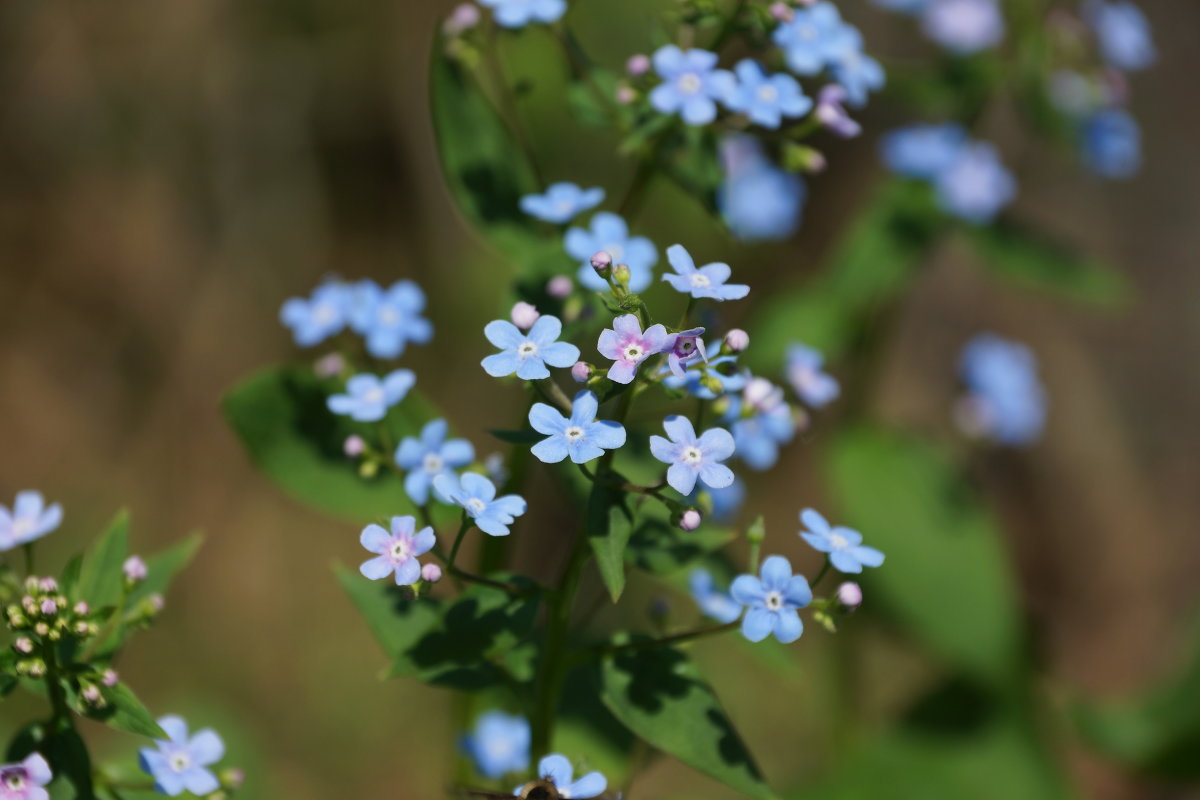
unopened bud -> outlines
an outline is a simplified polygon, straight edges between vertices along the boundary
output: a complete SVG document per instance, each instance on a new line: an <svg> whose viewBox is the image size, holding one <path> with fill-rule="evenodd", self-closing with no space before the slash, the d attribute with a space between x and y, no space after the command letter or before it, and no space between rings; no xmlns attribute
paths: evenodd
<svg viewBox="0 0 1200 800"><path fill-rule="evenodd" d="M620 264L614 268L613 273L614 279L621 287L628 288L631 277L631 271L628 265L624 264Z"/></svg>
<svg viewBox="0 0 1200 800"><path fill-rule="evenodd" d="M90 705L99 705L104 701L99 687L89 684L84 687L81 693L82 698Z"/></svg>
<svg viewBox="0 0 1200 800"><path fill-rule="evenodd" d="M58 591L58 585L55 579L51 577L40 578L39 587L43 593L53 593Z"/></svg>
<svg viewBox="0 0 1200 800"><path fill-rule="evenodd" d="M124 561L122 568L125 579L132 584L138 583L144 580L148 573L148 569L143 559L137 555L132 555Z"/></svg>
<svg viewBox="0 0 1200 800"><path fill-rule="evenodd" d="M779 21L784 22L791 21L794 17L794 11L787 3L781 2L775 2L770 7L769 11L772 18Z"/></svg>
<svg viewBox="0 0 1200 800"><path fill-rule="evenodd" d="M700 526L702 519L700 512L695 509L688 509L682 515L680 519L679 526L683 531L694 531Z"/></svg>
<svg viewBox="0 0 1200 800"><path fill-rule="evenodd" d="M442 569L438 564L428 563L423 566L421 570L421 575L422 579L429 583L436 583L442 579L443 573Z"/></svg>
<svg viewBox="0 0 1200 800"><path fill-rule="evenodd" d="M746 537L748 542L752 544L760 544L764 542L766 533L764 517L760 515L752 523L746 531Z"/></svg>
<svg viewBox="0 0 1200 800"><path fill-rule="evenodd" d="M45 622L38 621L34 626L34 632L41 637L47 636L50 632L50 626Z"/></svg>
<svg viewBox="0 0 1200 800"><path fill-rule="evenodd" d="M443 31L450 36L456 36L477 25L480 20L480 13L477 7L469 3L463 3L455 8L443 24Z"/></svg>
<svg viewBox="0 0 1200 800"><path fill-rule="evenodd" d="M343 444L343 452L347 457L354 458L362 455L366 448L366 444L361 436L354 434L347 437Z"/></svg>
<svg viewBox="0 0 1200 800"><path fill-rule="evenodd" d="M636 101L638 95L636 90L629 86L623 85L618 87L615 93L615 100L621 105L630 105Z"/></svg>
<svg viewBox="0 0 1200 800"><path fill-rule="evenodd" d="M558 275L549 280L546 286L546 291L549 296L555 299L564 299L572 293L573 289L573 283L570 277L565 275Z"/></svg>
<svg viewBox="0 0 1200 800"><path fill-rule="evenodd" d="M26 674L36 678L44 676L46 671L46 665L44 661L37 659L26 662Z"/></svg>
<svg viewBox="0 0 1200 800"><path fill-rule="evenodd" d="M514 325L524 331L530 329L540 316L540 314L534 306L526 302L521 301L516 303L511 310L510 317Z"/></svg>
<svg viewBox="0 0 1200 800"><path fill-rule="evenodd" d="M613 262L612 256L607 251L599 251L592 256L590 260L591 265L598 275L602 277L606 277L610 274Z"/></svg>
<svg viewBox="0 0 1200 800"><path fill-rule="evenodd" d="M244 782L245 778L245 774L243 770L238 768L230 768L220 772L220 781L222 785L228 788L235 789L239 788Z"/></svg>
<svg viewBox="0 0 1200 800"><path fill-rule="evenodd" d="M73 611L76 615L83 616L88 614L90 609L88 603L81 601L74 606Z"/></svg>
<svg viewBox="0 0 1200 800"><path fill-rule="evenodd" d="M863 597L861 588L857 583L851 582L844 582L837 587L837 598L839 603L848 610L852 610L861 605Z"/></svg>
<svg viewBox="0 0 1200 800"><path fill-rule="evenodd" d="M34 646L32 640L27 637L19 637L13 644L14 649L23 654L30 654L33 650Z"/></svg>
<svg viewBox="0 0 1200 800"><path fill-rule="evenodd" d="M107 687L114 687L119 681L119 674L114 669L105 669L101 676L101 682Z"/></svg>
<svg viewBox="0 0 1200 800"><path fill-rule="evenodd" d="M57 613L58 609L58 606L55 600L51 598L47 598L42 601L39 609L42 615L47 616L51 616Z"/></svg>
<svg viewBox="0 0 1200 800"><path fill-rule="evenodd" d="M345 367L345 360L341 354L337 353L331 353L324 356L317 361L314 366L314 373L320 378L326 379L336 377L342 372Z"/></svg>
<svg viewBox="0 0 1200 800"><path fill-rule="evenodd" d="M579 383L584 383L588 381L591 375L592 367L587 363L582 361L578 361L571 367L571 373L574 380Z"/></svg>
<svg viewBox="0 0 1200 800"><path fill-rule="evenodd" d="M629 75L637 77L646 74L649 70L651 66L651 60L647 55L639 53L631 56L626 63L626 70Z"/></svg>
<svg viewBox="0 0 1200 800"><path fill-rule="evenodd" d="M744 351L749 346L749 338L748 334L744 329L731 329L726 335L724 341L729 350L736 353Z"/></svg>

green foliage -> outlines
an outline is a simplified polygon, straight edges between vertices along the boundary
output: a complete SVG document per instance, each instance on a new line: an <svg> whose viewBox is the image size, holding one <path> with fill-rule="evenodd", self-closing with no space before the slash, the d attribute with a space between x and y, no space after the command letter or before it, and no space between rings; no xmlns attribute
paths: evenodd
<svg viewBox="0 0 1200 800"><path fill-rule="evenodd" d="M672 575L694 565L703 558L718 550L733 539L734 533L728 528L715 524L705 524L693 531L684 531L677 525L671 523L669 513L658 504L648 502L638 509L634 529L626 550L626 560L644 570L659 575Z"/></svg>
<svg viewBox="0 0 1200 800"><path fill-rule="evenodd" d="M102 722L115 729L136 735L160 739L166 738L166 734L158 724L153 716L145 707L128 686L121 684L110 687L100 687L105 704L102 708L91 707L79 694L73 684L63 682L69 705L79 714Z"/></svg>
<svg viewBox="0 0 1200 800"><path fill-rule="evenodd" d="M122 567L128 553L128 534L130 521L129 512L122 510L83 558L77 586L77 599L84 600L95 608L116 605L122 593L123 576Z"/></svg>
<svg viewBox="0 0 1200 800"><path fill-rule="evenodd" d="M632 523L629 512L623 506L621 493L597 483L588 498L586 514L587 535L595 556L599 572L612 601L616 604L625 588L625 552L632 533Z"/></svg>

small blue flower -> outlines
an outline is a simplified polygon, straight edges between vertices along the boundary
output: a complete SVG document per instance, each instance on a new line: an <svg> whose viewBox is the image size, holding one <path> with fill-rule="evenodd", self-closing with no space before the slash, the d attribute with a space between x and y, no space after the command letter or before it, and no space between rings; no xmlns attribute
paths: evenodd
<svg viewBox="0 0 1200 800"><path fill-rule="evenodd" d="M841 390L837 380L822 370L824 358L820 352L803 344L795 343L788 348L786 374L789 382L796 393L805 404L814 409L823 408L838 397Z"/></svg>
<svg viewBox="0 0 1200 800"><path fill-rule="evenodd" d="M1083 123L1082 152L1084 162L1089 169L1104 178L1119 179L1132 177L1139 171L1141 164L1141 133L1137 121L1126 111L1119 109L1105 109L1091 116Z"/></svg>
<svg viewBox="0 0 1200 800"><path fill-rule="evenodd" d="M878 61L864 52L861 34L856 28L848 26L846 37L848 44L840 55L830 63L831 74L836 83L842 86L846 93L846 103L859 108L867 103L869 93L880 89L886 84L886 72Z"/></svg>
<svg viewBox="0 0 1200 800"><path fill-rule="evenodd" d="M351 325L365 337L368 352L376 358L391 359L401 356L409 343L426 344L433 338L432 325L422 315L426 301L423 291L413 281L403 280L384 290L369 282L359 283L352 305Z"/></svg>
<svg viewBox="0 0 1200 800"><path fill-rule="evenodd" d="M996 150L992 145L981 142L973 142L965 147L951 165L939 173L935 178L934 184L940 205L948 213L976 224L989 223L1016 195L1016 184L1012 175L1003 165Z"/></svg>
<svg viewBox="0 0 1200 800"><path fill-rule="evenodd" d="M728 467L721 463L733 455L735 448L734 439L728 431L720 428L709 429L698 437L690 420L682 416L674 415L666 418L663 426L671 440L656 435L650 437L650 449L655 458L670 465L667 474L668 484L683 495L689 495L694 489L698 479L708 486L717 489L728 487L734 481L734 474Z"/></svg>
<svg viewBox="0 0 1200 800"><path fill-rule="evenodd" d="M667 249L668 260L677 274L664 274L663 279L668 282L679 292L689 294L694 298L706 298L720 301L742 299L749 293L749 285L726 284L731 274L731 268L726 263L713 263L697 268L693 259L686 249L681 245L676 244Z"/></svg>
<svg viewBox="0 0 1200 800"><path fill-rule="evenodd" d="M52 781L54 776L46 759L35 751L17 763L0 765L0 797L4 800L50 800L50 794L44 787Z"/></svg>
<svg viewBox="0 0 1200 800"><path fill-rule="evenodd" d="M721 394L742 391L748 379L745 371L729 371L732 365L736 366L737 358L734 354L708 359L706 369L687 369L681 377L672 373L669 365L664 365L659 373L665 376L662 380L663 385L672 389L682 389L692 396L708 400L712 400L719 396L701 382L705 376L715 379L721 386ZM706 352L719 352L721 345L720 340L703 346Z"/></svg>
<svg viewBox="0 0 1200 800"><path fill-rule="evenodd" d="M462 739L463 750L472 761L480 774L489 779L497 779L509 773L523 772L528 768L530 759L531 730L528 721L522 717L498 711L490 711L478 716L471 734Z"/></svg>
<svg viewBox="0 0 1200 800"><path fill-rule="evenodd" d="M993 334L981 334L970 341L965 347L960 358L960 373L969 393L968 401L960 410L960 424L969 434L986 436L1003 444L1018 446L1030 444L1039 437L1044 427L1046 412L1045 392L1036 370L1036 361L1031 351L1024 345L1006 340Z"/></svg>
<svg viewBox="0 0 1200 800"><path fill-rule="evenodd" d="M721 149L725 178L718 190L717 203L723 218L733 235L744 242L785 240L797 229L806 195L805 184L797 175L781 170L762 154L761 147L753 136L733 135L722 140Z"/></svg>
<svg viewBox="0 0 1200 800"><path fill-rule="evenodd" d="M754 123L773 129L779 128L783 118L796 118L805 115L813 106L813 101L805 95L799 83L789 75L780 73L768 76L760 64L749 58L736 64L734 72L738 82L728 97L727 104L731 110L744 114Z"/></svg>
<svg viewBox="0 0 1200 800"><path fill-rule="evenodd" d="M1152 65L1157 59L1157 52L1153 42L1148 21L1142 11L1133 2L1117 2L1109 3L1102 0L1087 0L1084 4L1084 16L1096 34L1102 56L1111 65L1121 70L1136 71Z"/></svg>
<svg viewBox="0 0 1200 800"><path fill-rule="evenodd" d="M612 258L614 265L623 264L628 266L631 272L630 287L631 292L641 292L651 285L653 277L652 270L658 260L658 253L653 243L645 237L630 237L627 223L618 215L608 212L600 212L592 217L589 230L573 227L567 231L564 241L565 251L572 257L581 263L577 277L583 286L596 291L603 291L609 288L605 280L598 275L590 262L592 256L601 251L607 252Z"/></svg>
<svg viewBox="0 0 1200 800"><path fill-rule="evenodd" d="M761 642L773 633L778 641L788 643L796 641L803 634L803 625L797 610L812 602L812 592L806 579L801 575L793 576L790 563L783 556L773 555L763 560L759 578L749 574L739 575L731 584L731 595L736 602L749 608L742 624L742 633L750 642Z"/></svg>
<svg viewBox="0 0 1200 800"><path fill-rule="evenodd" d="M717 101L726 101L736 82L729 71L715 69L719 58L716 53L698 49L682 50L674 45L666 45L656 51L652 58L655 71L665 81L650 92L650 102L657 111L664 114L680 114L687 124L697 126L706 125L717 117Z"/></svg>
<svg viewBox="0 0 1200 800"><path fill-rule="evenodd" d="M783 390L763 378L751 378L740 397L732 397L726 418L730 423L730 429L735 441L738 457L751 468L763 472L773 466L777 460L780 445L790 442L796 432L791 409L783 399Z"/></svg>
<svg viewBox="0 0 1200 800"><path fill-rule="evenodd" d="M419 532L415 532L415 518L410 515L391 518L390 531L377 524L367 525L360 534L360 542L367 551L378 555L360 564L360 574L371 580L379 580L393 575L397 586L413 585L421 576L421 565L417 558L430 551L436 543L436 537L431 527L426 527Z"/></svg>
<svg viewBox="0 0 1200 800"><path fill-rule="evenodd" d="M480 4L492 9L497 24L509 28L520 28L533 22L544 23L552 23L561 18L567 9L567 0L479 0Z"/></svg>
<svg viewBox="0 0 1200 800"><path fill-rule="evenodd" d="M543 315L537 319L528 332L524 333L510 322L502 320L491 321L484 329L485 335L494 346L501 348L502 352L487 357L481 362L485 371L494 378L515 374L522 380L533 380L547 378L551 375L546 365L562 368L570 367L580 358L580 351L574 344L558 341L562 328L561 320L553 316Z"/></svg>
<svg viewBox="0 0 1200 800"><path fill-rule="evenodd" d="M774 42L784 51L789 69L798 74L807 76L816 75L827 66L836 62L858 47L850 33L854 29L843 22L837 9L832 3L823 0L807 8L796 9L791 20L781 24L773 33Z"/></svg>
<svg viewBox="0 0 1200 800"><path fill-rule="evenodd" d="M559 182L549 186L543 195L528 195L521 198L520 207L523 212L538 219L553 223L566 223L579 214L601 204L606 194L602 188L596 187L586 190L573 183Z"/></svg>
<svg viewBox="0 0 1200 800"><path fill-rule="evenodd" d="M565 417L553 407L542 403L534 404L529 413L529 422L535 430L550 437L532 446L532 454L545 463L558 463L569 456L574 463L582 464L601 456L604 450L618 449L626 443L626 431L618 422L596 419L598 400L593 392L585 390L577 393L573 401L571 418Z"/></svg>
<svg viewBox="0 0 1200 800"><path fill-rule="evenodd" d="M417 505L423 505L428 501L430 488L435 478L440 475L452 473L456 469L468 465L474 458L473 446L465 439L446 439L449 424L443 419L437 419L425 424L419 438L407 437L402 440L395 453L395 461L400 468L408 471L405 477L405 488L408 495Z"/></svg>
<svg viewBox="0 0 1200 800"><path fill-rule="evenodd" d="M28 490L17 493L11 512L6 506L0 505L0 553L43 537L58 528L61 523L63 514L61 505L56 503L46 507L43 495L37 491Z"/></svg>
<svg viewBox="0 0 1200 800"><path fill-rule="evenodd" d="M1001 42L1005 33L1005 22L996 0L932 0L924 9L922 19L923 30L929 38L953 53L960 55L972 54L995 46Z"/></svg>
<svg viewBox="0 0 1200 800"><path fill-rule="evenodd" d="M219 761L224 755L224 743L212 729L203 729L190 736L186 722L178 716L169 715L157 719L158 723L169 738L165 740L155 740L156 747L142 748L139 752L139 762L142 769L154 778L156 792L176 797L186 791L196 796L205 796L218 790L221 786L216 776L208 767Z"/></svg>
<svg viewBox="0 0 1200 800"><path fill-rule="evenodd" d="M296 344L303 347L313 346L342 331L347 324L349 311L347 290L342 283L330 282L317 287L309 298L291 298L281 306L280 317L281 322L291 329Z"/></svg>
<svg viewBox="0 0 1200 800"><path fill-rule="evenodd" d="M556 754L546 756L538 762L537 776L552 783L560 796L566 800L582 800L596 798L607 790L607 780L600 772L591 772L577 780L573 780L573 768L569 760L563 755ZM512 793L518 797L521 793L521 787Z"/></svg>
<svg viewBox="0 0 1200 800"><path fill-rule="evenodd" d="M724 523L732 522L744 504L747 492L746 484L737 476L730 486L720 489L702 488L698 487L687 499L692 504L698 503L701 492L707 495L711 504L710 518L714 521Z"/></svg>
<svg viewBox="0 0 1200 800"><path fill-rule="evenodd" d="M497 488L487 477L469 472L458 477L451 473L443 473L434 478L434 489L441 500L462 507L480 530L491 536L507 536L510 532L508 526L514 522L515 518L524 514L527 507L526 501L518 495L507 495L496 499Z"/></svg>
<svg viewBox="0 0 1200 800"><path fill-rule="evenodd" d="M382 379L372 374L358 374L347 380L346 393L333 395L327 399L327 407L336 414L349 416L357 421L371 422L383 419L391 407L401 402L417 381L415 375L411 370L401 369L392 372Z"/></svg>
<svg viewBox="0 0 1200 800"><path fill-rule="evenodd" d="M689 588L692 597L703 614L721 623L729 623L739 618L743 610L742 606L735 602L728 592L717 591L712 574L703 569L694 569L689 576Z"/></svg>
<svg viewBox="0 0 1200 800"><path fill-rule="evenodd" d="M840 526L832 527L821 514L812 509L804 509L799 517L808 530L800 533L801 537L816 550L827 554L834 568L843 573L855 574L861 573L864 567L877 567L883 564L885 555L878 550L862 545L862 534L855 530Z"/></svg>
<svg viewBox="0 0 1200 800"><path fill-rule="evenodd" d="M966 130L960 125L952 123L939 124L918 124L891 131L883 136L880 143L881 156L887 167L897 174L915 178L931 179L955 162L967 143Z"/></svg>

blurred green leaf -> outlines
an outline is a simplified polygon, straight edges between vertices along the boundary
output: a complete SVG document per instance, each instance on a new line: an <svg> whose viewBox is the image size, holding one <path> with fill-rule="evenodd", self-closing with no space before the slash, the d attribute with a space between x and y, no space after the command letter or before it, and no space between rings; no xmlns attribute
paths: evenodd
<svg viewBox="0 0 1200 800"><path fill-rule="evenodd" d="M132 588L126 605L131 607L144 598L154 594L165 594L175 576L187 566L199 550L204 541L204 536L198 532L193 532L177 543L145 559L147 570L146 578Z"/></svg>
<svg viewBox="0 0 1200 800"><path fill-rule="evenodd" d="M728 528L714 524L705 524L693 531L684 531L677 525L672 525L667 510L657 503L647 503L638 510L633 531L626 553L627 560L642 569L660 575L668 575L682 570L729 543L734 538L734 532Z"/></svg>
<svg viewBox="0 0 1200 800"><path fill-rule="evenodd" d="M632 525L628 512L621 504L621 494L598 483L593 488L589 497L586 512L586 526L588 538L593 550L602 580L613 602L618 601L625 587L625 550L632 532Z"/></svg>
<svg viewBox="0 0 1200 800"><path fill-rule="evenodd" d="M624 123L628 124L632 118L632 110L627 106L618 106L616 99L619 82L617 74L609 70L593 69L588 74L590 83L586 80L578 80L571 83L567 91L567 100L574 117L585 126L606 130L613 125L613 114L619 115Z"/></svg>
<svg viewBox="0 0 1200 800"><path fill-rule="evenodd" d="M93 708L86 703L71 683L64 682L69 704L75 711L83 716L100 721L114 729L140 736L163 739L166 735L153 716L127 685L120 683L111 687L99 687L107 704L101 708Z"/></svg>
<svg viewBox="0 0 1200 800"><path fill-rule="evenodd" d="M403 590L387 582L372 581L341 565L335 565L334 569L337 579L363 617L390 660L394 661L437 624L441 614L441 602L430 598L411 599L405 597Z"/></svg>
<svg viewBox="0 0 1200 800"><path fill-rule="evenodd" d="M84 600L96 609L114 605L120 600L124 578L122 568L128 553L128 534L130 519L128 512L122 509L85 555L80 569L77 590L77 599Z"/></svg>

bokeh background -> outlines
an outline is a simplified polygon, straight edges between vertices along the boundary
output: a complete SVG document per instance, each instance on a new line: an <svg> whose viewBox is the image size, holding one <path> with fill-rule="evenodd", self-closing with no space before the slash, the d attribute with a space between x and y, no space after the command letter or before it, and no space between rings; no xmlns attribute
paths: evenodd
<svg viewBox="0 0 1200 800"><path fill-rule="evenodd" d="M305 293L326 275L418 280L430 295L436 342L405 357L427 391L483 451L487 428L510 425L522 396L501 392L476 366L485 349L478 328L496 315L512 269L471 235L442 187L427 110L426 79L432 32L453 4L439 0L187 0L177 3L6 0L0 7L0 378L0 497L36 487L66 506L66 525L48 541L46 559L60 560L84 544L122 504L134 510L134 547L149 552L196 528L206 532L207 546L169 595L167 616L132 647L121 671L153 710L181 712L226 734L232 758L249 769L246 798L388 797L403 800L442 796L453 736L449 696L409 681L376 682L384 658L329 573L332 561L358 561L357 529L298 506L256 473L218 411L221 394L251 370L283 360L303 358L275 317L284 298ZM1005 107L989 110L980 132L998 143L1022 183L1015 213L1123 266L1134 291L1125 307L1100 312L997 286L953 245L938 251L900 311L875 404L884 419L928 431L947 426L957 350L969 335L988 328L1032 344L1052 399L1048 433L1036 448L991 459L981 478L1007 529L1050 695L1120 695L1154 681L1182 657L1200 599L1200 469L1200 269L1200 161L1194 153L1200 115L1194 99L1200 4L1146 0L1162 60L1135 80L1134 110L1144 125L1146 165L1136 180L1109 184L1081 173L1064 155L1029 140ZM874 155L874 135L905 118L902 110L880 101L865 113L866 137L828 148L829 172L814 179L803 229L785 246L737 249L722 240L694 204L663 186L652 191L638 228L662 246L683 238L723 248L758 294L812 273L882 174ZM797 779L821 766L820 738L803 712L818 703L825 646L806 637L793 655L811 665L813 681L784 684L711 648L699 652L724 670L718 686L768 775ZM512 69L539 82L524 106L552 178L606 183L616 195L632 173L603 136L575 131L554 92L564 79L549 50L532 38ZM649 22L666 0L579 0L573 27L610 67L650 45ZM867 704L879 716L923 679L922 666L900 642L866 631ZM780 540L793 529L797 495L820 497L803 443L754 486L754 496ZM1084 796L1101 798L1185 797L1187 791L1139 784L1074 748L1066 755ZM844 4L876 54L919 56L909 23L861 3ZM729 797L725 789L664 760L640 783L640 796ZM139 743L92 725L87 733L106 753L128 757ZM0 734L12 731L26 706L0 706Z"/></svg>

